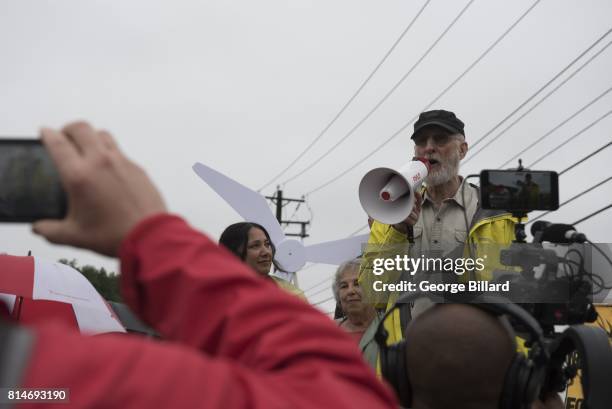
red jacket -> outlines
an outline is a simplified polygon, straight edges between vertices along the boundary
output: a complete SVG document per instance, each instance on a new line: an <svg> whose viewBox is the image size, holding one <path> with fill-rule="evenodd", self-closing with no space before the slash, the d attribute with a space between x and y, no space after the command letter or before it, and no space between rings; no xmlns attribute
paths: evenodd
<svg viewBox="0 0 612 409"><path fill-rule="evenodd" d="M22 387L69 388L71 405L57 404L57 408L251 408L272 409L329 408L372 409L397 407L396 402L389 390L379 382L363 361L354 342L330 320L296 297L286 294L271 281L262 279L227 251L187 225L181 218L166 215L160 215L144 220L125 240L120 251L123 295L130 307L155 328L167 341L157 342L125 335L110 335L83 337L52 326L36 328L35 343ZM53 405L27 404L38 409Z"/></svg>

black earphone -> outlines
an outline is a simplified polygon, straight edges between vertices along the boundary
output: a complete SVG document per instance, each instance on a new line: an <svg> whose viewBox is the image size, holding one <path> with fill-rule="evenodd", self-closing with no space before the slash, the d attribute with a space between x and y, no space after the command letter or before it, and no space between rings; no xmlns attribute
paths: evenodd
<svg viewBox="0 0 612 409"><path fill-rule="evenodd" d="M527 329L529 338L525 341L532 347L528 358L520 352L516 352L506 373L500 401L500 409L527 409L538 396L546 374L546 370L550 357L544 341L543 332L537 321L522 308L500 297L488 296L480 296L470 305L498 317L507 316L520 322ZM382 375L394 388L403 407L410 408L412 401L412 392L408 375L406 356L406 340L392 345L387 345L388 333L384 326L384 322L389 315L403 304L409 303L421 298L428 298L437 303L443 302L443 298L432 294L416 292L407 294L399 298L395 305L385 314L378 327L375 338L380 350L380 362ZM514 332L508 324L510 336L514 336ZM450 297L446 297L447 303Z"/></svg>

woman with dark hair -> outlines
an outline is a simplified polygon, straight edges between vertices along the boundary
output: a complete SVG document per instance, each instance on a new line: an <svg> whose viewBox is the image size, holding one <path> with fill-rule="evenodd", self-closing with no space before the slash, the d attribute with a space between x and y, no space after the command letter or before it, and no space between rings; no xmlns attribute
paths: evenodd
<svg viewBox="0 0 612 409"><path fill-rule="evenodd" d="M303 292L301 290L290 283L277 277L269 275L270 270L272 265L282 271L274 261L275 248L266 229L262 226L253 222L239 222L228 226L223 232L219 240L219 244L225 247L256 272L261 275L270 278L275 281L278 286L299 297L305 299Z"/></svg>

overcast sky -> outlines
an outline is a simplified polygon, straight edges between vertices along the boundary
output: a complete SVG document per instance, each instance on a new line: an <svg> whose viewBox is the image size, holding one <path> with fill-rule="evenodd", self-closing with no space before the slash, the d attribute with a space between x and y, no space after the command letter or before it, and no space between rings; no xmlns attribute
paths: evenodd
<svg viewBox="0 0 612 409"><path fill-rule="evenodd" d="M0 3L0 136L35 136L42 125L58 127L71 120L84 118L111 131L127 154L145 167L165 196L169 208L215 238L229 224L241 218L190 170L198 160L257 190L289 164L326 127L393 45L426 1L143 1L13 0ZM466 124L467 142L474 144L612 28L612 1L541 0L496 46L442 95L535 1L476 0L371 117L319 164L283 186L286 197L301 197L359 161L360 165L335 182L306 196L313 215L308 244L345 237L367 222L357 198L357 184L368 169L382 165L399 167L412 157L411 129L414 116L427 107L453 110ZM612 92L604 94L612 85L612 50L610 46L462 168L462 174L478 173L482 168L497 168L529 144L558 126L600 95L605 94L521 156L528 165L603 116L601 120L533 168L560 171L612 139ZM305 168L347 134L417 62L469 2L432 0L356 99L302 159L262 193L272 194L275 186ZM30 233L29 225L1 225L0 250L19 256L28 252L51 259L65 258L117 270L116 262L85 252L49 244ZM560 177L560 201L567 199L611 175L612 147ZM612 182L576 200L546 218L551 221L571 223L611 202ZM612 33L470 151L475 153L612 41ZM612 242L611 209L577 226L594 241ZM333 267L317 266L298 275L301 287L307 289L332 274ZM305 205L294 215L299 221L312 216ZM330 297L330 290L311 296L313 303ZM367 154L397 133L395 137L373 155ZM322 308L330 312L333 303L326 302ZM287 205L286 218L294 211Z"/></svg>

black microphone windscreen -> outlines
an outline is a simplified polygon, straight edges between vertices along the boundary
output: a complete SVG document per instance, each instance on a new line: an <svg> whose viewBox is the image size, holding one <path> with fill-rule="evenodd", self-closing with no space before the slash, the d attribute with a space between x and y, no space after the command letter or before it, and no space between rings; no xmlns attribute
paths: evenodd
<svg viewBox="0 0 612 409"><path fill-rule="evenodd" d="M533 223L530 230L532 235L535 236L536 234L537 233L542 231L546 229L551 224L550 222L541 220L542 221L537 221Z"/></svg>
<svg viewBox="0 0 612 409"><path fill-rule="evenodd" d="M566 232L571 231L575 231L574 226L566 224L552 224L545 228L541 237L542 241L547 241L553 243L569 243L570 241L565 235Z"/></svg>

